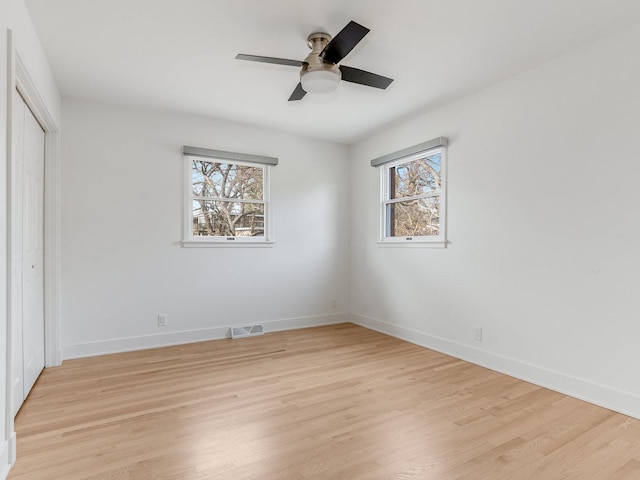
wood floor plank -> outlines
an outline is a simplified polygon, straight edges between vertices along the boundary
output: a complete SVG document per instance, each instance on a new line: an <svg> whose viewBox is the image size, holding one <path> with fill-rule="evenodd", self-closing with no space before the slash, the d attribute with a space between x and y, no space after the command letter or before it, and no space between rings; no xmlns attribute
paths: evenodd
<svg viewBox="0 0 640 480"><path fill-rule="evenodd" d="M640 421L351 324L333 326L285 332L238 340L223 340L67 361L60 367L45 370L16 419L18 458L8 480L103 480L112 479L233 480L256 479L276 480L485 479L537 479L623 480L640 478Z"/></svg>

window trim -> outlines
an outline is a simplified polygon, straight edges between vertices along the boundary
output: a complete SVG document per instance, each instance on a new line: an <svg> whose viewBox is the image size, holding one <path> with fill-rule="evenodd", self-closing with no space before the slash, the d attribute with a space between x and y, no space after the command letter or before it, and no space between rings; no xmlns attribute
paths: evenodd
<svg viewBox="0 0 640 480"><path fill-rule="evenodd" d="M271 247L274 243L272 236L270 198L270 168L275 163L244 161L222 156L218 157L192 154L185 151L183 155L184 167L184 186L185 192L183 196L184 206L184 225L182 247ZM193 236L193 202L194 198L192 186L192 165L194 160L207 161L214 163L223 163L260 168L263 172L263 200L248 203L262 203L264 207L264 236L256 237L199 237Z"/></svg>
<svg viewBox="0 0 640 480"><path fill-rule="evenodd" d="M447 141L440 136L438 146L431 146L435 141L427 142L415 147L411 147L400 152L405 154L399 157L395 153L384 157L395 157L394 159L374 164L372 160L372 165L380 167L380 227L378 245L384 246L435 248L445 248L447 244L446 230L447 218ZM435 236L387 237L387 209L388 205L417 198L424 198L440 196L440 217L439 234ZM390 200L390 170L395 167L432 155L438 152L441 154L441 164L440 168L441 186L439 193L432 193L411 197L404 197ZM417 151L417 147L427 147Z"/></svg>

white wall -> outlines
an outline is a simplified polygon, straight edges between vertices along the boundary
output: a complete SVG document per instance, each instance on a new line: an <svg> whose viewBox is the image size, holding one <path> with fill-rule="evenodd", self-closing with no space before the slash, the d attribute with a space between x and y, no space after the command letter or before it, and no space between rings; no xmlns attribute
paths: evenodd
<svg viewBox="0 0 640 480"><path fill-rule="evenodd" d="M11 395L9 389L10 366L7 361L8 335L7 303L9 296L7 281L7 271L8 199L6 194L8 187L8 166L9 162L7 149L9 144L10 130L7 120L10 116L10 105L7 94L13 83L13 72L8 69L8 59L16 53L20 56L31 79L41 97L41 102L56 122L60 119L60 97L51 72L25 6L22 0L0 0L0 182L2 194L0 198L0 383L3 387L0 396L0 410L4 413L0 414L0 479L6 477L12 460L15 454L15 437L10 406ZM9 53L8 34L10 28L12 33L13 52Z"/></svg>
<svg viewBox="0 0 640 480"><path fill-rule="evenodd" d="M640 350L636 341L640 336L640 223L637 210L640 203L640 62L636 51L640 40L640 27L635 27L396 127L352 146L351 174L351 305L354 321L640 417ZM449 247L445 249L381 248L375 244L379 228L379 172L368 164L372 158L440 136L449 137ZM485 329L482 343L472 340L475 324Z"/></svg>
<svg viewBox="0 0 640 480"><path fill-rule="evenodd" d="M52 120L58 127L60 124L60 111L61 97L54 77L26 7L23 0L11 0L10 25L13 35L14 48L20 57L29 75L38 89L38 93Z"/></svg>
<svg viewBox="0 0 640 480"><path fill-rule="evenodd" d="M230 325L264 322L269 330L343 321L348 305L347 148L219 120L185 114L148 112L64 98L61 182L61 298L61 345L63 358L174 343L224 337ZM183 145L279 157L279 165L271 170L273 248L183 248L181 244L183 224ZM157 314L168 313L168 327L157 327ZM337 309L331 309L331 298L338 298Z"/></svg>

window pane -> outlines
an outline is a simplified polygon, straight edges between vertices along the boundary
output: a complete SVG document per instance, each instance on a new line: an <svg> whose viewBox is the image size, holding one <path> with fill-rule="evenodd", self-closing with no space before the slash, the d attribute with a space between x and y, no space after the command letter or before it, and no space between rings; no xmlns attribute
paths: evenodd
<svg viewBox="0 0 640 480"><path fill-rule="evenodd" d="M439 235L440 196L431 197L418 199L387 204L387 236L394 237L435 236Z"/></svg>
<svg viewBox="0 0 640 480"><path fill-rule="evenodd" d="M224 201L193 200L193 236L251 237L256 236L264 236L264 204L260 203L229 202Z"/></svg>
<svg viewBox="0 0 640 480"><path fill-rule="evenodd" d="M263 200L263 167L246 166L228 163L220 163L201 160L192 160L192 188L194 196L203 197L214 197L218 198L259 200Z"/></svg>
<svg viewBox="0 0 640 480"><path fill-rule="evenodd" d="M431 193L441 188L441 153L439 152L432 155L390 168L390 175L389 179L390 183L390 199L416 196Z"/></svg>

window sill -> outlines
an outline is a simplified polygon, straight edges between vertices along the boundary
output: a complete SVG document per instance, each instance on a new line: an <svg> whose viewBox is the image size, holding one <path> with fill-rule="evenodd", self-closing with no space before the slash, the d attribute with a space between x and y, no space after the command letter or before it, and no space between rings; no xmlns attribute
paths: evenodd
<svg viewBox="0 0 640 480"><path fill-rule="evenodd" d="M185 248L239 248L272 248L275 242L271 241L244 241L236 239L232 241L222 240L183 240L181 245Z"/></svg>
<svg viewBox="0 0 640 480"><path fill-rule="evenodd" d="M446 248L448 243L447 241L415 241L417 240L409 241L390 241L378 241L377 243L379 247L383 247L385 248L389 247L394 248Z"/></svg>

